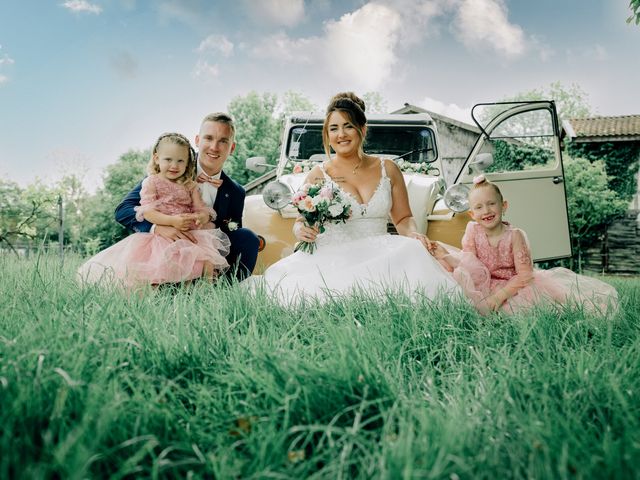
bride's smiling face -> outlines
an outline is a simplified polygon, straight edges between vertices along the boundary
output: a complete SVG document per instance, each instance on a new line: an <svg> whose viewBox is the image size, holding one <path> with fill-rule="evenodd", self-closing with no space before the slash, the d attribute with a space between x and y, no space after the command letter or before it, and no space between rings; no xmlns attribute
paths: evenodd
<svg viewBox="0 0 640 480"><path fill-rule="evenodd" d="M328 125L328 130L329 142L333 150L338 154L344 156L349 156L357 153L362 142L363 132L351 122L347 115L339 111L335 111L330 114Z"/></svg>

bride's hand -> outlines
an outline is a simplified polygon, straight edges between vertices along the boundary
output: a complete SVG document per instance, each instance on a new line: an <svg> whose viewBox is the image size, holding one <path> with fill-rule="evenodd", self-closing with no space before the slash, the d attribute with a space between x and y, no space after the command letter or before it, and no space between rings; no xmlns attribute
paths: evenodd
<svg viewBox="0 0 640 480"><path fill-rule="evenodd" d="M306 226L303 222L297 221L294 225L293 232L295 237L300 241L311 243L315 241L317 236L319 233L317 227L310 227Z"/></svg>

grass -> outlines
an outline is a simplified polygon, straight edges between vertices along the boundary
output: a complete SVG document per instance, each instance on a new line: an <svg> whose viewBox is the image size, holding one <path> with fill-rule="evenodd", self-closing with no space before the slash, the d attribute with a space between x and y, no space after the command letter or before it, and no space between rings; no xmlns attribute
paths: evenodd
<svg viewBox="0 0 640 480"><path fill-rule="evenodd" d="M295 311L286 311L267 299L248 297L238 285L215 287L207 285L130 294L104 288L77 286L73 274L79 260L68 259L64 268L52 257L23 260L1 255L0 300L0 478L332 478L638 478L637 466L640 461L640 280L607 278L620 291L621 309L613 319L584 315L580 310L541 308L527 315L479 317L469 306L443 299L415 304L394 295L379 299L357 298L321 306L310 303Z"/></svg>

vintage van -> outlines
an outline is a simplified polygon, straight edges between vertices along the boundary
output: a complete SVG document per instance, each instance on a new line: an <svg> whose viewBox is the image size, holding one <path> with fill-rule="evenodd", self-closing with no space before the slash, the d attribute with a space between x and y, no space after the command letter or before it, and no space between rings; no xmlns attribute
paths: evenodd
<svg viewBox="0 0 640 480"><path fill-rule="evenodd" d="M391 159L400 166L407 186L412 212L420 229L432 238L458 247L469 219L467 193L474 176L483 173L500 187L509 205L507 220L527 232L535 262L571 256L571 246L557 112L553 101L528 101L522 102L479 104L472 109L472 116L481 133L450 185L444 180L437 128L433 120L427 113L375 115L368 116L368 130L364 148L368 154ZM315 163L327 160L322 143L323 114L297 113L287 117L282 138L280 156L276 165L268 165L262 157L247 158L247 168L264 174L248 185L243 224L258 234L263 243L255 273L293 252L296 241L291 230L297 213L290 203L291 196L303 183L307 173ZM394 229L391 223L388 230L393 233Z"/></svg>

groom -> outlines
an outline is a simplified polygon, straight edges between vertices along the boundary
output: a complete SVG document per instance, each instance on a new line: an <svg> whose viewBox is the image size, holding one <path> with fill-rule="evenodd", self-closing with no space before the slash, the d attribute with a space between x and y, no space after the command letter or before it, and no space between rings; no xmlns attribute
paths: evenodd
<svg viewBox="0 0 640 480"><path fill-rule="evenodd" d="M235 126L231 117L224 113L214 113L206 116L201 123L199 134L195 138L195 143L198 150L197 178L204 202L213 207L217 215L215 222L216 227L221 229L230 239L230 253L226 258L231 267L231 271L239 281L250 276L257 259L259 240L255 233L248 229L242 227L242 220L245 197L244 189L222 171L224 163L235 148ZM135 207L140 205L141 181L132 191L128 193L115 210L115 219L125 227L136 232L151 232L173 241L184 239L195 242L195 238L187 231L181 231L171 226L155 225L145 220L138 222L135 217Z"/></svg>

